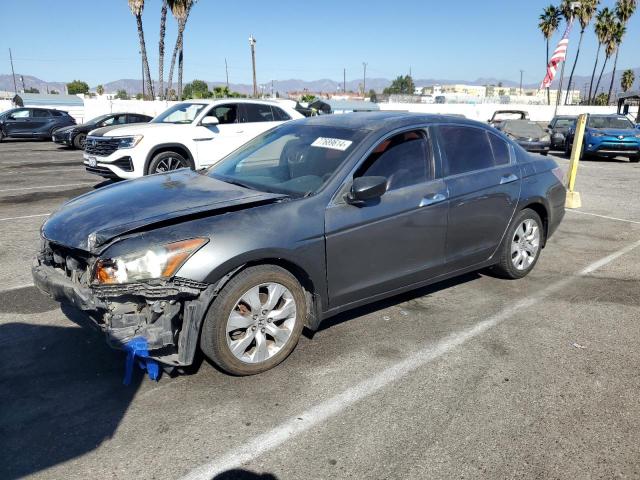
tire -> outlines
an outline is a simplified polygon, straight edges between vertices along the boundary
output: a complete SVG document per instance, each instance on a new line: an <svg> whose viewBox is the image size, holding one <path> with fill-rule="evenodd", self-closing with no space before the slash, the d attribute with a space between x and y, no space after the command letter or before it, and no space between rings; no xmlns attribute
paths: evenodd
<svg viewBox="0 0 640 480"><path fill-rule="evenodd" d="M565 157L570 158L571 156L572 145L567 142L565 142L565 150L564 148Z"/></svg>
<svg viewBox="0 0 640 480"><path fill-rule="evenodd" d="M547 156L548 156L549 152L548 151L544 151L540 153L542 154L540 155Z"/></svg>
<svg viewBox="0 0 640 480"><path fill-rule="evenodd" d="M640 162L640 154L638 155L637 155L629 157L629 161L632 163L636 163Z"/></svg>
<svg viewBox="0 0 640 480"><path fill-rule="evenodd" d="M85 143L87 135L84 133L79 133L74 137L72 141L74 148L84 150L85 146Z"/></svg>
<svg viewBox="0 0 640 480"><path fill-rule="evenodd" d="M181 168L194 168L194 166L190 160L175 152L171 151L166 151L155 155L149 164L147 174L163 173Z"/></svg>
<svg viewBox="0 0 640 480"><path fill-rule="evenodd" d="M5 137L4 133L0 127L0 142L2 142Z"/></svg>
<svg viewBox="0 0 640 480"><path fill-rule="evenodd" d="M535 211L527 208L517 213L505 236L499 252L499 262L492 268L501 278L513 279L523 278L534 268L539 258L545 236L544 227L540 217ZM526 240L530 234L532 236L531 240Z"/></svg>
<svg viewBox="0 0 640 480"><path fill-rule="evenodd" d="M260 265L243 270L230 280L212 303L203 324L200 341L200 346L205 356L221 369L230 374L241 376L259 374L274 367L287 358L297 344L307 316L307 308L305 292L295 277L283 268L273 265ZM271 312L279 312L283 318L271 320ZM275 294L273 304L269 305L270 294ZM257 302L252 310L249 301ZM281 345L276 339L281 336Z"/></svg>

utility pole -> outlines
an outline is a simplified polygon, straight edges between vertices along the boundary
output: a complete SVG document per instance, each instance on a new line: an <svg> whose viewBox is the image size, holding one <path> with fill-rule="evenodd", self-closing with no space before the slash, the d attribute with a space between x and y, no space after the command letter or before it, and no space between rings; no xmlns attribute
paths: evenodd
<svg viewBox="0 0 640 480"><path fill-rule="evenodd" d="M363 67L363 98L366 91L366 73L367 63L365 62L362 63Z"/></svg>
<svg viewBox="0 0 640 480"><path fill-rule="evenodd" d="M343 94L346 94L346 68L343 68Z"/></svg>
<svg viewBox="0 0 640 480"><path fill-rule="evenodd" d="M274 98L274 80L271 80L271 98Z"/></svg>
<svg viewBox="0 0 640 480"><path fill-rule="evenodd" d="M24 80L24 79L23 75L20 75L21 85L22 83L22 90L24 94L26 91Z"/></svg>
<svg viewBox="0 0 640 480"><path fill-rule="evenodd" d="M520 73L520 94L522 97L523 93L523 72L524 72L521 68Z"/></svg>
<svg viewBox="0 0 640 480"><path fill-rule="evenodd" d="M226 84L228 90L229 88L229 82L228 69L227 60L225 57L225 62L226 80Z"/></svg>
<svg viewBox="0 0 640 480"><path fill-rule="evenodd" d="M255 53L255 47L256 41L255 37L252 36L254 35L250 35L249 39L249 43L251 50L252 61L253 77L253 96L255 99L258 95L257 88L256 74Z"/></svg>
<svg viewBox="0 0 640 480"><path fill-rule="evenodd" d="M11 49L9 49L10 59L12 73L14 88L14 93L18 94L17 90L17 87L14 69Z"/></svg>

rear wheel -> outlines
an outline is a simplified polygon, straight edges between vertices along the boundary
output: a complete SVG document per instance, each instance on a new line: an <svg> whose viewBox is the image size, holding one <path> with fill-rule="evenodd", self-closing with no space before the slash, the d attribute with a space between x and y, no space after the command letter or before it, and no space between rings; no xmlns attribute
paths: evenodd
<svg viewBox="0 0 640 480"><path fill-rule="evenodd" d="M263 372L281 363L294 350L302 331L307 310L304 291L295 277L287 271L275 265L262 265L247 268L231 279L211 305L203 325L200 343L202 351L209 359L226 372L236 375L251 375Z"/></svg>
<svg viewBox="0 0 640 480"><path fill-rule="evenodd" d="M157 154L152 160L149 165L148 174L163 173L184 168L194 168L190 161L179 154L171 151L168 151Z"/></svg>
<svg viewBox="0 0 640 480"><path fill-rule="evenodd" d="M494 266L494 271L503 278L516 279L526 276L534 267L537 262L544 239L544 228L539 215L531 209L524 209L516 215L503 241L499 255L499 263Z"/></svg>
<svg viewBox="0 0 640 480"><path fill-rule="evenodd" d="M85 146L86 140L87 135L83 133L78 133L73 139L73 145L76 149L80 149L84 150Z"/></svg>

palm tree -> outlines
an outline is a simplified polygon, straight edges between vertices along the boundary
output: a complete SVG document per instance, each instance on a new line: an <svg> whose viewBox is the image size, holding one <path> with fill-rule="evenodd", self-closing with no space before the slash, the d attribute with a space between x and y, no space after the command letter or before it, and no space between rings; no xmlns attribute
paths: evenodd
<svg viewBox="0 0 640 480"><path fill-rule="evenodd" d="M180 53L180 64L182 63L183 37L184 31L192 6L198 0L169 0L169 6L174 16L178 23L178 33L174 49L170 66L168 82L168 89L170 90L172 86L173 72L176 60L176 59ZM178 87L177 96L182 100L182 69L179 64Z"/></svg>
<svg viewBox="0 0 640 480"><path fill-rule="evenodd" d="M629 69L630 70L625 70L622 75L621 82L621 86L623 91L626 92L631 89L635 81L635 76L634 71Z"/></svg>
<svg viewBox="0 0 640 480"><path fill-rule="evenodd" d="M549 43L551 38L559 26L561 13L559 9L552 5L545 8L539 18L539 27L546 41L546 59L545 68L549 62ZM547 90L548 103L550 106L550 93L548 87Z"/></svg>
<svg viewBox="0 0 640 480"><path fill-rule="evenodd" d="M573 13L579 20L581 27L580 36L575 58L569 79L568 86L565 98L565 105L568 103L569 93L579 56L584 33L587 27L590 23L595 13L600 0L581 0L581 6ZM567 2L563 2L563 10L564 8L564 4Z"/></svg>
<svg viewBox="0 0 640 480"><path fill-rule="evenodd" d="M161 11L160 29L159 44L159 80L158 84L159 92L159 97L161 101L165 98L163 80L164 57L165 49L164 41L165 35L166 23L166 19L168 7L168 0L163 0Z"/></svg>
<svg viewBox="0 0 640 480"><path fill-rule="evenodd" d="M148 91L152 100L154 98L153 89L153 85L152 85L145 42L142 21L142 14L144 7L144 0L128 0L129 8L136 19L139 39L140 43L140 50L142 58L145 80L148 86Z"/></svg>
<svg viewBox="0 0 640 480"><path fill-rule="evenodd" d="M607 44L608 41L611 34L611 27L614 22L614 16L612 11L607 6L598 12L594 28L598 42L598 46L595 63L593 68L588 97L587 98L587 103L591 104L592 99L597 95L593 91L593 85L596 71L599 59L599 56L602 46Z"/></svg>
<svg viewBox="0 0 640 480"><path fill-rule="evenodd" d="M618 0L616 4L616 8L615 10L618 21L618 26L615 37L616 45L616 53L612 75L608 95L608 102L610 101L613 88L617 65L618 57L620 49L626 29L627 22L636 10L637 4L636 0Z"/></svg>
<svg viewBox="0 0 640 480"><path fill-rule="evenodd" d="M606 65L608 61L615 52L617 48L617 38L622 32L621 31L619 22L612 16L610 23L607 27L608 32L609 32L607 40L605 44L605 60L598 79L594 92L594 98L597 97L598 90Z"/></svg>

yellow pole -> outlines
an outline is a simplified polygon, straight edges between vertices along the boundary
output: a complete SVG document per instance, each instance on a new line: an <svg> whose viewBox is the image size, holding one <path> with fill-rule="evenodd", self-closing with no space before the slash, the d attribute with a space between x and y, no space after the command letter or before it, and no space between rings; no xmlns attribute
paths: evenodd
<svg viewBox="0 0 640 480"><path fill-rule="evenodd" d="M582 114L578 116L570 160L568 175L567 187L566 208L581 208L581 200L579 192L574 191L579 162L582 150L584 135L587 119L587 114Z"/></svg>

